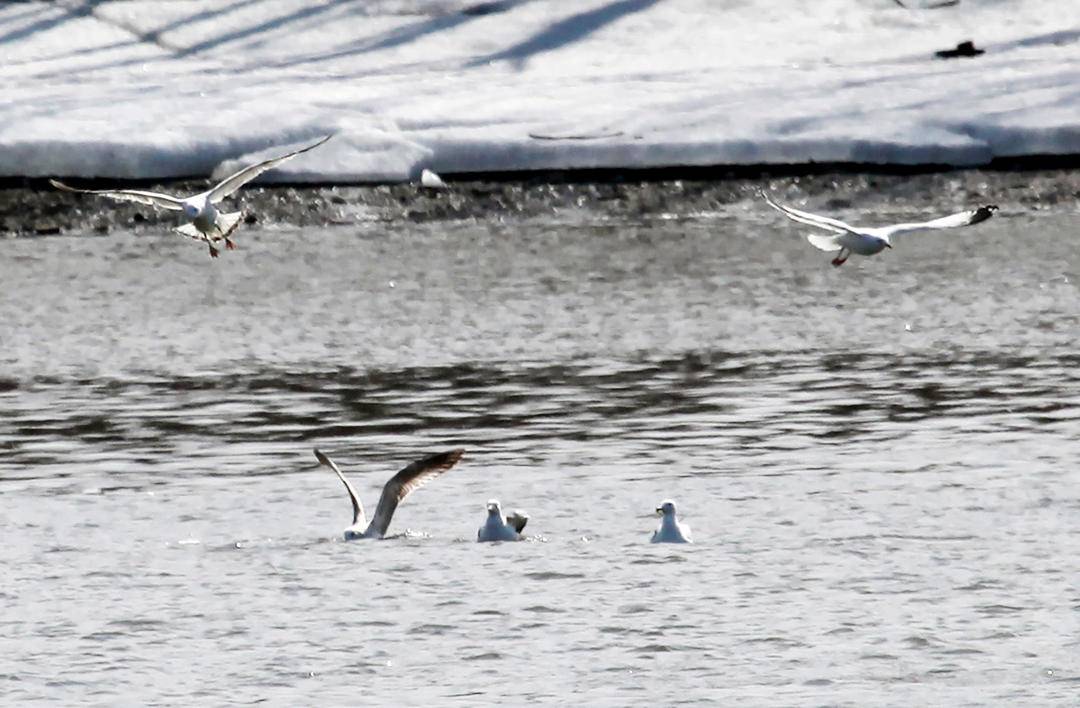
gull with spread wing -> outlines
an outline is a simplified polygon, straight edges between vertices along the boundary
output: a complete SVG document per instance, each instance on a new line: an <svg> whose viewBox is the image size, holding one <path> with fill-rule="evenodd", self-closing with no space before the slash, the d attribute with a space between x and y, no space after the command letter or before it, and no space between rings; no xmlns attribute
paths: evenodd
<svg viewBox="0 0 1080 708"><path fill-rule="evenodd" d="M319 463L333 470L345 486L351 501L353 510L353 523L344 532L345 540L374 538L381 539L385 535L397 506L414 490L451 469L462 457L464 450L458 449L431 455L411 463L392 477L384 486L371 522L367 523L363 507L355 490L334 462L316 448L314 453Z"/></svg>
<svg viewBox="0 0 1080 708"><path fill-rule="evenodd" d="M839 220L799 210L776 203L764 191L761 195L768 204L791 220L827 231L828 235L818 234L807 234L808 241L818 249L829 252L839 252L831 262L835 266L841 266L851 254L870 256L892 247L891 237L901 234L930 230L948 229L973 225L989 219L999 208L995 205L984 205L975 209L956 213L926 222L903 223L877 227L865 227L853 226Z"/></svg>
<svg viewBox="0 0 1080 708"><path fill-rule="evenodd" d="M118 201L135 202L174 211L182 211L191 222L175 229L179 234L207 243L211 257L216 258L220 254L214 243L223 239L229 251L237 247L230 237L241 221L241 212L224 213L216 209L219 203L262 174L299 155L320 146L333 136L328 135L314 143L289 153L248 166L236 172L205 192L184 198L149 191L124 189L110 190L92 190L73 188L57 180L49 180L54 187L69 192L102 196Z"/></svg>

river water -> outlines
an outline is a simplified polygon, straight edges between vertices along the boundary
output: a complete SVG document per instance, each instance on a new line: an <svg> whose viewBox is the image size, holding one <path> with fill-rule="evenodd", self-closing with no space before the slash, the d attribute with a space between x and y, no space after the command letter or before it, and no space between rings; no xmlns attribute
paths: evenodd
<svg viewBox="0 0 1080 708"><path fill-rule="evenodd" d="M450 705L1075 705L1080 691L1080 377L1079 220L1066 212L1008 214L956 232L910 236L885 254L835 268L800 238L800 228L757 204L741 203L693 218L614 222L592 212L506 223L374 224L318 230L262 227L241 231L240 249L212 262L198 245L167 233L167 219L106 237L22 239L0 242L0 695L5 703L101 704ZM386 541L343 542L351 508L340 484L310 453L315 445L335 456L372 510L385 479L420 454L461 446L463 462L401 505ZM529 543L482 545L472 542L490 496L530 512ZM652 546L653 508L670 496L694 531L694 546Z"/></svg>

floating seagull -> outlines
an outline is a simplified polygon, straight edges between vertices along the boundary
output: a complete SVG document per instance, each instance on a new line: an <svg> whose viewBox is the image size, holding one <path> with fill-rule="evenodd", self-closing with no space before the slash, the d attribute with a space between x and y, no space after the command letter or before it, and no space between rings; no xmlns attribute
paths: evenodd
<svg viewBox="0 0 1080 708"><path fill-rule="evenodd" d="M664 500L655 512L662 517L660 524L651 537L651 543L692 543L689 525L680 524L676 518L676 506L672 500Z"/></svg>
<svg viewBox="0 0 1080 708"><path fill-rule="evenodd" d="M521 533L525 527L528 517L526 513L520 510L512 510L503 519L500 503L495 499L490 499L487 503L487 518L483 526L479 528L476 539L480 542L511 541L517 541L522 539Z"/></svg>
<svg viewBox="0 0 1080 708"><path fill-rule="evenodd" d="M237 247L230 237L241 221L241 212L221 213L216 207L220 202L263 173L302 153L309 151L323 144L333 136L328 135L311 145L278 157L269 159L244 168L231 175L209 190L186 198L180 198L165 194L139 190L90 190L73 188L57 180L49 179L50 184L61 190L76 193L99 195L116 200L140 203L175 211L182 211L191 222L175 229L179 234L207 243L211 257L216 258L220 253L213 243L222 239L230 251Z"/></svg>
<svg viewBox="0 0 1080 708"><path fill-rule="evenodd" d="M995 205L985 205L972 210L957 213L926 222L906 223L877 227L864 227L852 226L838 220L787 207L776 203L764 192L760 192L766 202L792 220L831 232L830 235L807 234L808 241L818 249L829 252L840 251L831 262L834 266L841 266L852 253L865 256L877 254L886 248L892 248L891 238L899 234L927 230L946 229L972 225L989 219L999 208Z"/></svg>
<svg viewBox="0 0 1080 708"><path fill-rule="evenodd" d="M367 524L362 504L355 490L333 461L315 448L314 453L319 462L333 470L346 487L353 507L353 524L343 532L345 540L352 540L366 538L381 538L385 535L397 506L413 491L432 479L445 473L457 463L464 453L461 448L428 456L412 463L397 473L385 484L371 522Z"/></svg>

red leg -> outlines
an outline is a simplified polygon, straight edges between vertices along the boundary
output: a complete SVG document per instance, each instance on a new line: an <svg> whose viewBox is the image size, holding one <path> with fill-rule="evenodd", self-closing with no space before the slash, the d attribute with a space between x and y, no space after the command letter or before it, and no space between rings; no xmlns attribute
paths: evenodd
<svg viewBox="0 0 1080 708"><path fill-rule="evenodd" d="M218 258L219 252L217 248L216 249L211 243L209 246L209 253L211 258Z"/></svg>
<svg viewBox="0 0 1080 708"><path fill-rule="evenodd" d="M236 250L237 247L234 241L227 237L224 238L227 250Z"/></svg>

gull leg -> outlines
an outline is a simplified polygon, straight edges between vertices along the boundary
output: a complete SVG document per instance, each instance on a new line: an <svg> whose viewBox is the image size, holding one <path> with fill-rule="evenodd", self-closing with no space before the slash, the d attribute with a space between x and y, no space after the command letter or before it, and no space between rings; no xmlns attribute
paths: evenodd
<svg viewBox="0 0 1080 708"><path fill-rule="evenodd" d="M209 249L209 254L211 258L219 258L219 251L208 239L207 242Z"/></svg>
<svg viewBox="0 0 1080 708"><path fill-rule="evenodd" d="M844 247L839 253L831 262L834 267L838 267L844 264L851 253Z"/></svg>
<svg viewBox="0 0 1080 708"><path fill-rule="evenodd" d="M223 239L225 243L227 250L236 250L237 246L229 237L231 230L228 234L221 228L220 224L215 224L214 227L217 232L217 237L213 239L216 240Z"/></svg>

